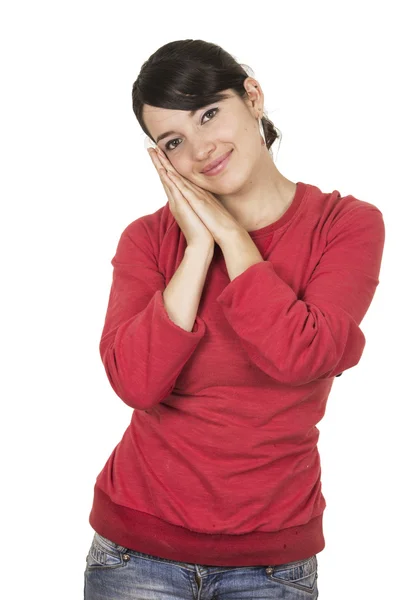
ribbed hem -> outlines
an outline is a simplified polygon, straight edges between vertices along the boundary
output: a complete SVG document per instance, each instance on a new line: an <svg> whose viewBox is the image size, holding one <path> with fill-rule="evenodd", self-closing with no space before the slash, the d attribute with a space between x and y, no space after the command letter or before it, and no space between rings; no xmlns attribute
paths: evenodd
<svg viewBox="0 0 397 600"><path fill-rule="evenodd" d="M199 533L180 526L174 525L152 515L116 504L95 483L93 504L89 517L90 526L99 534L128 549L173 561L211 566L271 566L308 558L324 549L325 545L322 523L323 518L322 514L303 525L274 532L265 532L257 531L241 535Z"/></svg>

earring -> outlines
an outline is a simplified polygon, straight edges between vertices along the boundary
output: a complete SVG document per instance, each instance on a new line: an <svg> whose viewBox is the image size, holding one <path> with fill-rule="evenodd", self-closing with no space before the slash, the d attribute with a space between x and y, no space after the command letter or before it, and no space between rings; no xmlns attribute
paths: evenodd
<svg viewBox="0 0 397 600"><path fill-rule="evenodd" d="M263 145L267 146L265 134L262 121L260 117L258 117L259 124L259 128L260 134L262 138L262 145Z"/></svg>

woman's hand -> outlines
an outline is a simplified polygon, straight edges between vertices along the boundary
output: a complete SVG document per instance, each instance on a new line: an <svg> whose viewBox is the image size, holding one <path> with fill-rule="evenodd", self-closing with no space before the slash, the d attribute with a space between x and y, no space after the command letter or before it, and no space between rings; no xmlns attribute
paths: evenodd
<svg viewBox="0 0 397 600"><path fill-rule="evenodd" d="M187 200L175 184L168 175L171 170L176 173L175 169L171 166L169 162L162 161L158 152L153 149L149 149L148 151L158 172L169 201L169 207L183 234L189 247L195 247L208 255L214 251L214 238L210 232L192 208Z"/></svg>
<svg viewBox="0 0 397 600"><path fill-rule="evenodd" d="M173 167L163 152L158 148L157 153L160 163L167 173L163 175L163 181L167 182L171 197L175 198L178 208L185 200L210 233L215 241L221 246L224 240L233 233L243 231L240 225L216 197L210 192L200 187L189 181L178 173ZM150 150L151 155L156 150Z"/></svg>

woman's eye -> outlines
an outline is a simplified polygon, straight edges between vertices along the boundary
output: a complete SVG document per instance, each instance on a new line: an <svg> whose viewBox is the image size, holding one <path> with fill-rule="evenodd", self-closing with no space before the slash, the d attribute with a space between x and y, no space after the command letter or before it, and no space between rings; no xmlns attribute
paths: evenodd
<svg viewBox="0 0 397 600"><path fill-rule="evenodd" d="M206 112L203 116L203 118L209 113L211 113L215 111L215 115L216 113L219 109L217 108L213 108L211 109L210 109L207 111Z"/></svg>
<svg viewBox="0 0 397 600"><path fill-rule="evenodd" d="M170 141L165 145L165 149L168 151L172 151L176 146L172 147L170 147L174 142L180 139L181 138L177 138L175 139ZM219 109L217 108L213 108L206 111L206 112L203 116L203 118L209 113L215 112L215 114L217 113ZM177 144L178 147L181 144Z"/></svg>

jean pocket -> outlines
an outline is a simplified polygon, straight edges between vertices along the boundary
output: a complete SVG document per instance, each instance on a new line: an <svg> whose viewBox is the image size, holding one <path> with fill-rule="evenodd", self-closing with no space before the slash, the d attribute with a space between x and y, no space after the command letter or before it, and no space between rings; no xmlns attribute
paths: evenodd
<svg viewBox="0 0 397 600"><path fill-rule="evenodd" d="M266 573L268 578L273 581L294 589L306 592L311 595L316 588L316 585L318 574L317 570L318 566L316 554L310 557L311 558L284 564L266 567Z"/></svg>
<svg viewBox="0 0 397 600"><path fill-rule="evenodd" d="M126 553L127 549L104 537L95 532L86 560L86 565L87 569L109 568L112 569L126 566L127 563L130 558L130 555Z"/></svg>

